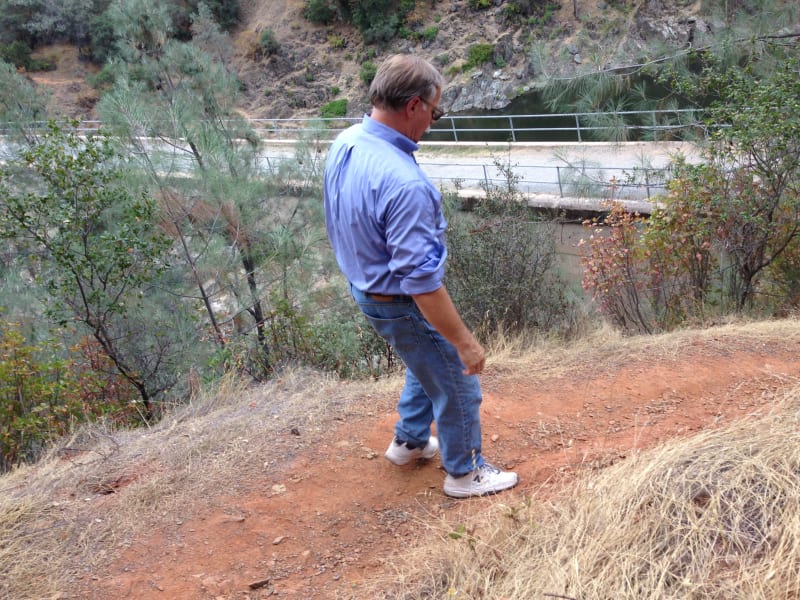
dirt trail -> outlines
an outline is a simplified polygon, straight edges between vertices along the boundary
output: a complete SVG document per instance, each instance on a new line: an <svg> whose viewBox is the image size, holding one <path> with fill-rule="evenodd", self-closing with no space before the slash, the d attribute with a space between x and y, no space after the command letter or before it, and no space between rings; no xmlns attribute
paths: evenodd
<svg viewBox="0 0 800 600"><path fill-rule="evenodd" d="M467 511L485 509L491 502L543 498L582 471L606 466L639 449L725 423L740 416L769 409L768 398L800 377L797 340L758 342L705 337L684 346L677 357L649 356L645 353L628 361L584 365L567 376L544 379L492 367L483 377L485 400L482 410L485 455L497 463L520 472L521 483L516 490L494 497L458 501L445 497L441 490L444 474L438 461L395 468L381 456L391 436L394 421L393 398L364 399L376 406L371 418L341 422L331 435L285 466L276 478L254 482L257 492L244 496L211 498L202 513L166 516L161 527L148 538L136 540L122 558L84 584L77 596L98 599L231 599L272 597L306 599L362 598L358 591L363 580L382 574L391 577L391 557L426 533L424 525L443 517L457 522Z"/></svg>

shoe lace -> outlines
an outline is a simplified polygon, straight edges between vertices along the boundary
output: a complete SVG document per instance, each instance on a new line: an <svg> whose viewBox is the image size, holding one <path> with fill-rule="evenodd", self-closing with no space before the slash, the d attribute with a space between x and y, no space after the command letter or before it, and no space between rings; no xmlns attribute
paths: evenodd
<svg viewBox="0 0 800 600"><path fill-rule="evenodd" d="M473 482L480 483L485 475L494 474L500 474L500 469L489 463L485 462L484 464L474 471L475 474L473 478Z"/></svg>

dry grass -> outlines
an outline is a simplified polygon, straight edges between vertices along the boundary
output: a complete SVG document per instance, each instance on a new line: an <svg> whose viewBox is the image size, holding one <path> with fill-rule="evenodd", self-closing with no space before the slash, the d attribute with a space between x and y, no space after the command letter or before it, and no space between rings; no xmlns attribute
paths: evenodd
<svg viewBox="0 0 800 600"><path fill-rule="evenodd" d="M526 600L537 598L586 599L783 599L800 597L800 433L798 429L799 385L775 401L778 408L766 417L745 419L725 429L710 431L638 455L580 480L544 505L529 501L518 506L503 505L501 496L488 513L459 522L440 522L432 528L434 542L407 555L390 581L375 582L374 597L408 600L439 598Z"/></svg>
<svg viewBox="0 0 800 600"><path fill-rule="evenodd" d="M407 564L396 578L407 586L390 598L536 598L554 592L570 598L729 598L786 598L797 592L800 530L799 451L794 391L780 413L635 457L582 482L551 504L507 507L497 503L489 521L464 517L465 532L450 537L460 527L430 517L440 542L422 550L426 560ZM0 599L53 598L95 573L168 515L190 514L219 493L247 494L327 431L332 418L351 419L394 411L389 399L402 387L402 377L349 384L301 370L254 388L227 381L178 408L151 430L114 431L99 425L84 429L56 447L36 465L20 468L0 478ZM773 339L800 340L800 321L729 324L712 330L678 332L667 336L623 338L605 328L567 346L543 338L532 345L501 335L491 349L489 370L507 377L522 376L555 376L591 362L595 368L610 368L646 355L649 360L670 359L697 339L720 340L721 351L733 344L769 346Z"/></svg>
<svg viewBox="0 0 800 600"><path fill-rule="evenodd" d="M566 343L557 339L544 337L531 341L509 333L497 335L489 347L487 364L489 370L498 370L511 375L518 374L526 379L558 377L575 372L590 362L596 372L634 365L637 360L661 362L675 360L690 351L695 341L702 340L704 353L713 352L716 346L720 352L728 352L733 348L766 348L777 340L800 343L800 320L752 321L733 319L709 329L687 329L651 336L624 336L607 324L601 322L578 338Z"/></svg>
<svg viewBox="0 0 800 600"><path fill-rule="evenodd" d="M251 389L230 380L175 411L151 430L111 431L101 425L85 428L57 446L36 465L18 469L0 478L0 598L14 600L53 597L72 585L75 579L89 576L167 515L189 514L201 503L222 493L246 493L323 434L333 418L353 418L379 408L373 401L364 402L372 394L383 395L383 386L399 388L401 381L391 379L380 382L344 383L309 372L290 372L266 385Z"/></svg>

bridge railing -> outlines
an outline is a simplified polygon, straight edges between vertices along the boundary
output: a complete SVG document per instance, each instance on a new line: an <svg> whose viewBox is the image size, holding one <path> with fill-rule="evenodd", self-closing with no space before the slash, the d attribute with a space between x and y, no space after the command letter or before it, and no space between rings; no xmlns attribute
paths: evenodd
<svg viewBox="0 0 800 600"><path fill-rule="evenodd" d="M422 140L445 142L480 141L518 142L529 141L621 141L644 140L651 141L705 137L707 132L702 112L691 109L666 110L504 115L493 114L479 115L446 115L433 125ZM312 138L328 142L344 129L361 120L361 116L329 118L261 118L248 120L256 133L264 140L290 140L300 138ZM99 121L87 120L81 122L80 129L88 133L97 131L103 124ZM0 124L0 135L7 128ZM43 128L47 125L43 122L37 125Z"/></svg>
<svg viewBox="0 0 800 600"><path fill-rule="evenodd" d="M702 113L692 109L629 111L582 113L502 115L445 115L429 129L422 140L445 142L479 141L523 142L538 141L615 141L644 140L651 141L705 137L708 131ZM333 139L339 132L353 124L361 121L361 117L308 119L252 119L251 124L263 139L290 139L297 136L312 136L324 140Z"/></svg>
<svg viewBox="0 0 800 600"><path fill-rule="evenodd" d="M671 168L633 165L624 166L562 165L546 165L524 162L505 165L513 176L513 185L517 191L528 196L541 195L563 198L592 198L650 202L664 193ZM442 191L456 191L465 195L480 194L490 189L502 189L509 185L508 177L498 165L490 160L466 162L448 159L445 163L420 157L419 166ZM266 152L261 158L262 167L267 174L280 175L285 165L290 164L297 168L292 153ZM304 179L310 180L322 174L323 160L321 155L317 160L304 161L301 170Z"/></svg>

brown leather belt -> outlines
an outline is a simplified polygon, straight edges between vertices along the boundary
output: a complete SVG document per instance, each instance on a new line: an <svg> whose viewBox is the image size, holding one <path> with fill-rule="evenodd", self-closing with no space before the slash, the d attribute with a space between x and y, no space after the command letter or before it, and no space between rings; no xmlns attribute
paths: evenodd
<svg viewBox="0 0 800 600"><path fill-rule="evenodd" d="M403 295L386 295L367 293L364 295L371 300L381 302L404 301L410 301L412 297Z"/></svg>

